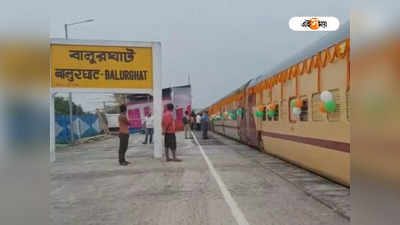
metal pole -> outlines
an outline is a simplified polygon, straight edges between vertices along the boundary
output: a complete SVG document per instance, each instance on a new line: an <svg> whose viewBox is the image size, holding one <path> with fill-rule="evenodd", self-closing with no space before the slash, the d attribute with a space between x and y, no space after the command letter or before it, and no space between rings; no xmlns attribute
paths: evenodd
<svg viewBox="0 0 400 225"><path fill-rule="evenodd" d="M74 142L74 138L73 134L74 128L73 120L72 115L73 117L72 108L73 110L72 98L72 94L73 93L69 92L69 111L70 129L70 134L71 138L70 140L72 145ZM85 20L73 23L68 24L64 24L65 34L65 39L68 39L68 25L73 25L77 24L90 22L95 21L92 19L87 19L89 20Z"/></svg>
<svg viewBox="0 0 400 225"><path fill-rule="evenodd" d="M74 142L74 132L73 115L73 109L72 98L72 94L73 93L69 92L69 113L70 129L70 141L72 145Z"/></svg>
<svg viewBox="0 0 400 225"><path fill-rule="evenodd" d="M54 101L55 97L55 93L50 93L50 162L54 162L56 160L55 149L55 110L55 106Z"/></svg>
<svg viewBox="0 0 400 225"><path fill-rule="evenodd" d="M73 117L72 106L72 94L73 93L69 92L69 97L68 101L69 105L69 113L70 129L70 144L73 144L74 142L73 128L74 128L73 124L73 120L72 115ZM68 24L66 24L64 25L65 31L65 39L68 39Z"/></svg>
<svg viewBox="0 0 400 225"><path fill-rule="evenodd" d="M68 30L67 26L69 25L65 24L64 26L65 30L65 39L68 39Z"/></svg>

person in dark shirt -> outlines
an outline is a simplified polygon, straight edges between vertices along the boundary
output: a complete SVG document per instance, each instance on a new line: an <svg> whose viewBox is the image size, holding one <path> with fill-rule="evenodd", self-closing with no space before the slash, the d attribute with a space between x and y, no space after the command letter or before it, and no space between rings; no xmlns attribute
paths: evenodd
<svg viewBox="0 0 400 225"><path fill-rule="evenodd" d="M196 115L194 111L192 111L191 116L192 120L190 121L192 121L191 126L191 130L194 130L194 126L196 123L195 124L196 119Z"/></svg>
<svg viewBox="0 0 400 225"><path fill-rule="evenodd" d="M203 139L208 139L208 121L209 123L208 112L206 111L204 112L203 112L201 120L201 126Z"/></svg>
<svg viewBox="0 0 400 225"><path fill-rule="evenodd" d="M125 105L120 105L119 125L120 129L119 130L119 137L120 141L119 150L119 163L121 166L125 166L129 164L131 162L126 161L125 156L128 147L129 139L129 122L126 115L126 111L127 109Z"/></svg>

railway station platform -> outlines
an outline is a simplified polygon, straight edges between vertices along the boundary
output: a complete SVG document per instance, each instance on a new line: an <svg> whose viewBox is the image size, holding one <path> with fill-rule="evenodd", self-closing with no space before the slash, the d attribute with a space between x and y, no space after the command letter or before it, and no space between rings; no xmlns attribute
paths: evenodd
<svg viewBox="0 0 400 225"><path fill-rule="evenodd" d="M281 160L224 137L211 133L209 139L203 141L198 133L194 139L184 139L182 131L177 136L178 147L177 153L182 162L168 162L152 159L153 145L141 145L144 136L140 134L132 134L126 159L132 163L124 167L118 165L117 158L118 136L56 150L56 161L50 165L51 180L50 205L50 216L51 224L64 225L88 224L95 225L209 225L247 224L254 225L350 225L350 193L349 189Z"/></svg>

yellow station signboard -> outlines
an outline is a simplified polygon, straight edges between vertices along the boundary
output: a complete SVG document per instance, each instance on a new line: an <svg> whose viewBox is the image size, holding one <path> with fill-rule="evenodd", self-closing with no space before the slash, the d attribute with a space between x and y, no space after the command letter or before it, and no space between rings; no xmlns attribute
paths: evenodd
<svg viewBox="0 0 400 225"><path fill-rule="evenodd" d="M108 46L51 44L51 88L117 88L124 89L128 88L135 89L152 89L153 85L153 59L151 47Z"/></svg>

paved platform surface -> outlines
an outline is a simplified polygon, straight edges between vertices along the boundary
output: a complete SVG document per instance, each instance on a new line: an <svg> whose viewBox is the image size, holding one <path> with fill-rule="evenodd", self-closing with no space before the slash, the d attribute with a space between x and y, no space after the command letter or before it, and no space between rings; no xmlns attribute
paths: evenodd
<svg viewBox="0 0 400 225"><path fill-rule="evenodd" d="M349 202L350 194L349 189L330 182L320 177L285 162L228 139L215 134L210 134L211 139L205 140L197 138L201 147L227 192L221 192L221 187L204 158L197 143L192 139L184 139L182 133L178 133L178 155L184 162L165 162L152 158L152 145L142 145L143 135L137 134L131 136L127 158L132 164L125 167L119 166L117 160L117 151L118 141L117 137L70 147L57 151L57 161L51 164L50 224L63 225L71 224L100 225L194 225L207 224L214 225L237 224L238 214L242 214L247 223L253 225L340 225L349 224L350 206ZM237 210L232 210L232 201L237 205ZM226 195L232 196L232 200L227 199Z"/></svg>

